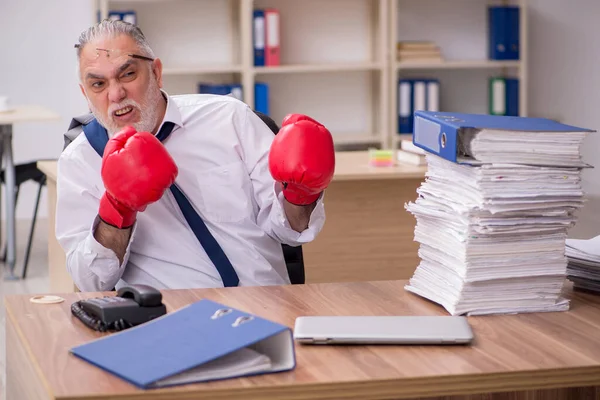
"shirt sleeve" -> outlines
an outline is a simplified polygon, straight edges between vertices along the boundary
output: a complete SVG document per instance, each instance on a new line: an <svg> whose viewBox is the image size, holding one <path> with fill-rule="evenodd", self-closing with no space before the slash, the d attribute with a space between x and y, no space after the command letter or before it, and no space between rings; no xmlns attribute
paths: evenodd
<svg viewBox="0 0 600 400"><path fill-rule="evenodd" d="M134 224L123 262L119 264L118 258L114 252L100 244L94 237L95 229L100 221L97 215L100 199L102 193L92 182L88 175L94 173L83 161L83 156L72 152L63 152L58 162L57 198L55 232L58 241L66 254L66 267L76 286L82 291L99 291L112 290L120 279L127 263L136 229Z"/></svg>
<svg viewBox="0 0 600 400"><path fill-rule="evenodd" d="M284 209L284 198L281 185L273 179L269 170L268 161L270 147L275 135L266 125L250 108L246 106L246 111L241 119L240 138L246 165L250 173L255 201L258 207L257 222L266 233L280 242L292 246L297 246L314 240L323 227L325 220L325 213L323 201L324 193L321 194L310 216L308 227L303 232L298 232L291 228Z"/></svg>

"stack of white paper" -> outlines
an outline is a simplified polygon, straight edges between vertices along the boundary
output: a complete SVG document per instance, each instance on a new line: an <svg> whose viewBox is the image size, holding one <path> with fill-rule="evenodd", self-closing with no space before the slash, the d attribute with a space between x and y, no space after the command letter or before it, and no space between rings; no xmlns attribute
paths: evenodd
<svg viewBox="0 0 600 400"><path fill-rule="evenodd" d="M565 242L568 229L576 223L576 211L584 204L579 167L540 167L516 164L485 164L476 166L460 165L428 153L427 157L428 169L426 180L418 190L418 200L405 206L416 218L415 240L420 243L419 254L421 261L406 289L440 304L453 315L507 313L568 310L569 302L560 297L566 274Z"/></svg>
<svg viewBox="0 0 600 400"><path fill-rule="evenodd" d="M600 293L600 235L589 240L567 239L566 244L566 255L568 259L567 275L568 279L572 281L575 289L580 289Z"/></svg>
<svg viewBox="0 0 600 400"><path fill-rule="evenodd" d="M470 159L485 163L497 163L502 162L506 163L560 166L586 166L581 158L580 145L589 132L581 131L551 132L526 132L501 130L464 128L460 141L461 153Z"/></svg>

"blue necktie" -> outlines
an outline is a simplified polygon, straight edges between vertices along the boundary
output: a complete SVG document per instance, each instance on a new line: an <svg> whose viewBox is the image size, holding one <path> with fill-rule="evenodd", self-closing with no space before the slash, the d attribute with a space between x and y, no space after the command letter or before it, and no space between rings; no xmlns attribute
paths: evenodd
<svg viewBox="0 0 600 400"><path fill-rule="evenodd" d="M170 189L188 224L218 271L225 287L239 286L239 279L235 270L220 246L214 237L210 232L185 195L177 185L173 184ZM108 135L105 129L94 119L89 123L83 126L83 131L88 141L97 153L102 157L106 145L108 141ZM174 123L167 121L163 125L156 137L162 142L170 135L174 127Z"/></svg>

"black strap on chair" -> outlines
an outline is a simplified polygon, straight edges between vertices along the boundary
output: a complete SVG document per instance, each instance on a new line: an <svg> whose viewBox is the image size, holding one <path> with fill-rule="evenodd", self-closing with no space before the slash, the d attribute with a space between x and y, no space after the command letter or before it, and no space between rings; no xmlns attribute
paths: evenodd
<svg viewBox="0 0 600 400"><path fill-rule="evenodd" d="M282 248L289 277L292 284L305 284L305 271L302 248L301 246L294 247L282 243ZM254 112L270 129L276 135L280 129L276 122L271 118L263 113L254 110Z"/></svg>

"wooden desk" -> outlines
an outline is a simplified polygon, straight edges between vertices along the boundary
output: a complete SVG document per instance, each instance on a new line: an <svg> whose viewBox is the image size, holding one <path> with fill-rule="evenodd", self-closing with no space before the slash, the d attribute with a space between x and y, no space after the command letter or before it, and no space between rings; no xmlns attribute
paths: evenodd
<svg viewBox="0 0 600 400"><path fill-rule="evenodd" d="M66 268L66 259L64 251L56 239L55 228L55 222L57 195L57 168L56 161L38 161L37 166L47 177L48 220L48 248L49 278L50 290L54 292L72 292L77 290Z"/></svg>
<svg viewBox="0 0 600 400"><path fill-rule="evenodd" d="M418 245L413 241L415 221L413 216L404 209L404 203L416 199L416 190L424 178L426 168L407 165L400 165L393 167L368 167L368 152L337 152L336 157L336 170L333 180L325 194L326 222L324 228L315 241L303 246L307 283L405 279L411 276L418 263ZM38 168L48 175L49 221L50 228L48 244L51 291L56 292L72 291L73 285L65 267L64 253L55 238L54 221L56 202L56 162L38 162Z"/></svg>
<svg viewBox="0 0 600 400"><path fill-rule="evenodd" d="M322 346L296 345L297 365L294 371L144 392L124 381L69 354L71 348L104 335L88 329L70 314L70 304L77 299L101 295L96 293L74 293L65 295L66 301L60 304L42 305L30 303L29 296L7 296L5 301L7 316L7 376L9 400L18 399L224 399L400 399L410 398L455 400L598 399L600 390L591 386L600 384L600 296L567 293L573 299L571 312L469 317L475 335L474 344L467 346ZM403 290L404 281L368 282L164 291L163 300L169 312L203 298L223 303L292 327L297 316L306 315L446 315L442 308Z"/></svg>

